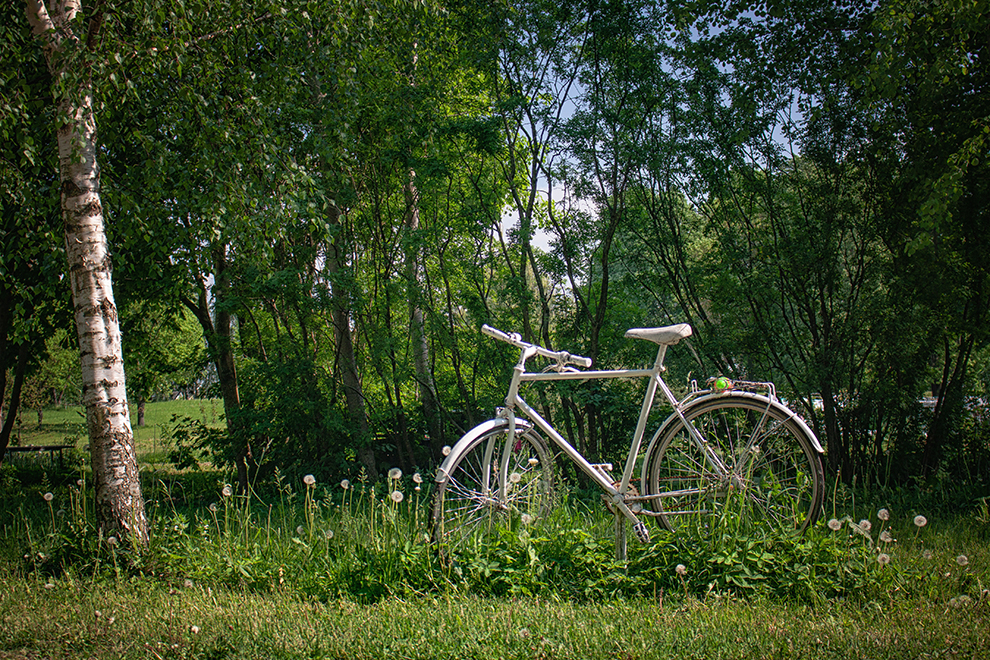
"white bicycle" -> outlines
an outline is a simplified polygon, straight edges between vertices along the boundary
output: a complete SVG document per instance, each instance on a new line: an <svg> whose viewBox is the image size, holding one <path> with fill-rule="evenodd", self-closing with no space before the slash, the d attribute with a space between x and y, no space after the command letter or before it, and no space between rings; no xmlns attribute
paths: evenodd
<svg viewBox="0 0 990 660"><path fill-rule="evenodd" d="M437 488L432 514L433 539L447 554L518 519L526 524L548 513L555 503L554 445L602 489L605 501L615 515L616 557L626 557L625 522L630 522L639 541L649 544L650 534L644 518L656 518L666 529L675 530L691 523L710 527L724 515L743 515L753 522L801 532L818 518L824 496L823 449L809 426L777 398L774 384L711 379L707 390L693 382L688 394L679 401L663 379L665 350L693 333L688 323L663 327L630 330L624 335L658 344L657 358L650 369L583 371L591 366L591 359L525 342L521 337L483 325L482 333L521 348L505 401L495 418L476 426L457 442L436 473ZM645 377L648 381L638 421L621 476L613 477L611 464L591 463L519 395L520 385L530 382L604 379ZM644 446L645 431L658 389L674 410ZM551 360L542 372L526 372L526 361L537 356ZM633 482L639 464L639 488Z"/></svg>

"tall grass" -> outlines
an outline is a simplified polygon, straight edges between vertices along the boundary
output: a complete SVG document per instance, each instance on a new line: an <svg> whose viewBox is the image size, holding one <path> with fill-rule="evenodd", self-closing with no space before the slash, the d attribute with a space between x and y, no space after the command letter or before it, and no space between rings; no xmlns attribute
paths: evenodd
<svg viewBox="0 0 990 660"><path fill-rule="evenodd" d="M616 561L611 535L612 519L605 509L568 494L551 514L525 525L518 521L450 558L441 558L429 541L430 490L408 475L381 483L319 484L310 475L294 484L280 478L267 496L235 493L230 485L217 482L204 506L187 506L159 481L147 503L153 526L150 548L133 548L128 539L105 538L96 531L85 481L58 486L1 510L0 572L19 578L53 579L146 576L168 585L198 584L327 600L345 598L368 604L387 598L461 593L501 597L528 596L586 602L604 598L771 597L818 605L837 598L865 601L915 597L944 602L986 599L989 525L985 507L963 515L925 518L915 510L877 509L855 515L850 503L833 503L834 513L803 535L745 527L735 522L708 533L655 531L651 546L630 545L628 561Z"/></svg>

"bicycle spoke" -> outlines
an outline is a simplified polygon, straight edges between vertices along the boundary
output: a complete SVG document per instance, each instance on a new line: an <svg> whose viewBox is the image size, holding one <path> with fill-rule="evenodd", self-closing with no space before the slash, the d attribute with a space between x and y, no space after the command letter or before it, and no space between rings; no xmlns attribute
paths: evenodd
<svg viewBox="0 0 990 660"><path fill-rule="evenodd" d="M552 461L542 440L531 429L520 432L510 450L507 477L504 493L500 492L499 472L507 435L504 429L497 429L479 437L449 469L448 477L439 486L433 512L434 540L447 552L455 550L496 531L498 527L511 524L512 517L543 515L549 506L552 489ZM485 457L491 442L491 463L485 466Z"/></svg>
<svg viewBox="0 0 990 660"><path fill-rule="evenodd" d="M751 522L801 529L814 519L820 506L823 488L820 464L810 442L780 407L769 406L765 401L742 397L728 397L706 402L687 411L685 415L707 442L700 448L683 425L679 424L666 431L648 460L649 493L673 492L673 496L657 498L655 507L665 525L672 529L687 525L692 519L703 529L728 516L745 518ZM721 462L728 474L718 475L712 467Z"/></svg>

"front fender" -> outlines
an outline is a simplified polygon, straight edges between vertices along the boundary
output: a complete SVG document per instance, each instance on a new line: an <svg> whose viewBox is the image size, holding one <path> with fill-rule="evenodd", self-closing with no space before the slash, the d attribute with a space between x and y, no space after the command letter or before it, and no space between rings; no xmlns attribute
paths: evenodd
<svg viewBox="0 0 990 660"><path fill-rule="evenodd" d="M456 464L478 438L494 430L508 430L509 424L507 419L495 418L482 423L474 427L458 440L437 470L435 481L440 484L447 479L450 467ZM532 428L532 423L527 420L517 417L515 421L517 433L523 433Z"/></svg>

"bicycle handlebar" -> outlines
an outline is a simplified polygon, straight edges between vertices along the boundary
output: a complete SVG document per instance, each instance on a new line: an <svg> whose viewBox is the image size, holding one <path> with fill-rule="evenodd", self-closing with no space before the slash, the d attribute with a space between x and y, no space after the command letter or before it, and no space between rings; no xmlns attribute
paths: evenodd
<svg viewBox="0 0 990 660"><path fill-rule="evenodd" d="M517 333L508 333L484 324L481 328L482 333L494 338L524 349L533 349L536 354L566 364L571 364L586 368L592 365L592 358L571 354L565 351L552 351L543 347L523 341L521 335Z"/></svg>

